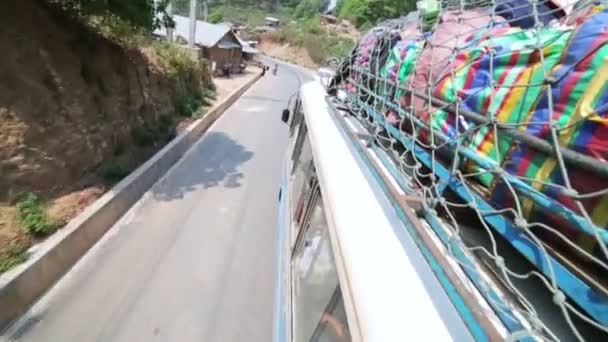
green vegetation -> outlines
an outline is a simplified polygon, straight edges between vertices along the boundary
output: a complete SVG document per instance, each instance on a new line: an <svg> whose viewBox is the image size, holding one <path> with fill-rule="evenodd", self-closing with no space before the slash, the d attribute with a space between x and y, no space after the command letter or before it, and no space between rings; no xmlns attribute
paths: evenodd
<svg viewBox="0 0 608 342"><path fill-rule="evenodd" d="M301 0L295 8L295 16L299 18L311 18L319 14L321 10L327 6L329 2L328 0Z"/></svg>
<svg viewBox="0 0 608 342"><path fill-rule="evenodd" d="M176 109L178 114L185 117L199 118L203 116L206 112L206 108L210 106L215 98L216 98L216 94L214 90L206 88L204 88L199 91L195 93L189 95L176 98Z"/></svg>
<svg viewBox="0 0 608 342"><path fill-rule="evenodd" d="M200 106L204 105L207 100L201 93L206 89L214 89L209 67L207 62L193 58L188 50L165 42L152 41L150 33L156 27L160 25L172 25L172 21L165 10L169 3L173 1L173 6L179 8L189 8L189 0L140 0L118 1L96 0L47 0L63 7L64 10L71 11L84 18L89 25L103 36L131 48L142 48L152 45L171 83L171 91L175 112L181 116L190 116L197 112ZM142 128L133 133L134 141L141 146L146 146L154 143L166 135L159 134L157 128ZM222 17L221 13L215 19L219 21Z"/></svg>
<svg viewBox="0 0 608 342"><path fill-rule="evenodd" d="M173 23L167 14L166 8L170 0L130 0L126 1L90 0L48 0L48 2L59 6L65 10L73 12L82 17L98 16L105 17L115 17L129 23L129 25L135 28L141 28L149 31L160 25Z"/></svg>
<svg viewBox="0 0 608 342"><path fill-rule="evenodd" d="M321 25L318 16L321 10L328 5L329 0L282 0L279 8L273 12L271 6L272 0L255 1L245 0L225 0L213 3L210 7L209 22L219 22L224 20L246 25L252 30L259 26L264 25L266 17L270 15L281 19L282 25L279 30L269 33L271 39L280 43L288 43L292 45L305 48L314 62L321 65L330 57L345 57L350 51L356 42L327 31ZM174 12L183 15L187 15L189 11L188 0L173 0ZM190 113L196 103L192 100L179 99L181 113ZM242 34L245 39L259 39L258 34L243 32Z"/></svg>
<svg viewBox="0 0 608 342"><path fill-rule="evenodd" d="M142 126L135 127L131 131L131 136L135 145L141 147L151 146L160 142L166 142L170 140L175 136L174 123L173 117L169 115L164 115L160 117L158 122L154 123L146 123ZM188 116L192 114L189 112Z"/></svg>
<svg viewBox="0 0 608 342"><path fill-rule="evenodd" d="M88 25L107 39L117 42L126 47L133 48L149 45L149 32L142 28L132 26L130 23L115 16L88 16L87 21Z"/></svg>
<svg viewBox="0 0 608 342"><path fill-rule="evenodd" d="M19 242L15 242L7 246L7 247L4 251L0 252L0 274L1 274L22 263L26 261L28 257L28 253L27 252L28 248L28 244L23 243Z"/></svg>
<svg viewBox="0 0 608 342"><path fill-rule="evenodd" d="M21 227L26 233L37 236L43 236L53 232L57 227L56 223L51 222L46 214L39 197L32 193L26 193L17 204L18 217Z"/></svg>
<svg viewBox="0 0 608 342"><path fill-rule="evenodd" d="M272 8L272 0L214 0L209 6L209 14L208 21L216 23L224 20L238 23L252 27L263 25L265 17L270 15L278 18L284 22L294 19L294 9L302 0L281 0L281 5L275 12ZM189 16L189 0L171 0L172 8L172 13L184 16ZM198 11L199 20L203 12Z"/></svg>
<svg viewBox="0 0 608 342"><path fill-rule="evenodd" d="M341 37L334 33L327 32L321 25L318 17L313 17L305 20L301 20L298 24L289 24L277 31L270 34L271 38L280 43L287 43L305 48L313 61L318 64L323 64L329 57L344 57L350 53L355 43L352 39Z"/></svg>
<svg viewBox="0 0 608 342"><path fill-rule="evenodd" d="M188 117L195 115L202 106L209 105L210 103L208 94L213 93L215 89L209 74L209 65L204 61L196 60L192 58L188 51L180 47L163 42L159 42L154 45L157 54L160 56L168 75L172 82L172 95L175 109L178 115Z"/></svg>
<svg viewBox="0 0 608 342"><path fill-rule="evenodd" d="M109 182L117 182L129 175L132 171L130 168L123 164L118 162L113 162L103 169L102 174L104 179Z"/></svg>
<svg viewBox="0 0 608 342"><path fill-rule="evenodd" d="M340 17L347 19L354 23L358 27L368 27L380 21L390 18L394 18L405 15L416 8L416 0L341 0L338 5L338 13Z"/></svg>
<svg viewBox="0 0 608 342"><path fill-rule="evenodd" d="M198 109L192 114L192 117L196 119L203 117L207 112L208 108L210 107L217 96L215 90L209 89L204 88L201 93L200 98L200 105Z"/></svg>
<svg viewBox="0 0 608 342"><path fill-rule="evenodd" d="M223 12L220 7L220 9L214 10L209 16L208 20L212 23L218 23L222 21L224 17Z"/></svg>

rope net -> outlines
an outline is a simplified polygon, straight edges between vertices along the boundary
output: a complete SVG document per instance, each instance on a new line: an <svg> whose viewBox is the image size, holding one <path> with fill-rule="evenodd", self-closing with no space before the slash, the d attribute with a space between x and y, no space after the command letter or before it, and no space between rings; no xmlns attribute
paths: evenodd
<svg viewBox="0 0 608 342"><path fill-rule="evenodd" d="M444 1L424 0L418 2L418 10L403 17L381 23L363 35L350 56L343 61L328 89L375 138L375 146L384 150L398 167L398 176L405 188L423 199L424 207L417 213L433 227L448 227L449 235L444 242L457 261L484 294L491 307L508 329L512 339L569 340L607 340L608 336L608 161L608 6L603 1L545 0L450 0ZM506 295L496 295L488 284L477 276L483 272L492 274ZM474 256L475 264L462 256Z"/></svg>

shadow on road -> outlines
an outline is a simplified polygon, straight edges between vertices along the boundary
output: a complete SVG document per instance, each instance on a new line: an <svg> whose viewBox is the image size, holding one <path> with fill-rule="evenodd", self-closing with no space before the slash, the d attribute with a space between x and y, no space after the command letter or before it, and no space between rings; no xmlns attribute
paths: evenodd
<svg viewBox="0 0 608 342"><path fill-rule="evenodd" d="M151 190L154 198L160 200L170 200L183 198L186 193L201 189L206 189L215 187L236 188L240 187L243 174L239 170L240 166L252 158L254 153L248 150L226 134L221 132L208 132L200 143L194 146L192 150L172 173Z"/></svg>

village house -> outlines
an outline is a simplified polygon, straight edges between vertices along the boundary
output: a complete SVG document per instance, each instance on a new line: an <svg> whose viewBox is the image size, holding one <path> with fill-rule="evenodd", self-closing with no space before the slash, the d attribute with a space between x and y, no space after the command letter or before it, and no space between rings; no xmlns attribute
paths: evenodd
<svg viewBox="0 0 608 342"><path fill-rule="evenodd" d="M195 44L200 50L200 57L210 60L214 68L214 72L217 72L225 66L229 66L232 72L240 72L243 61L243 45L230 26L221 24L213 24L198 20L197 19L195 35ZM176 15L173 17L175 24L173 31L173 40L177 42L183 41L188 44L190 35L190 18ZM154 33L159 36L166 37L167 33L166 28L159 28Z"/></svg>

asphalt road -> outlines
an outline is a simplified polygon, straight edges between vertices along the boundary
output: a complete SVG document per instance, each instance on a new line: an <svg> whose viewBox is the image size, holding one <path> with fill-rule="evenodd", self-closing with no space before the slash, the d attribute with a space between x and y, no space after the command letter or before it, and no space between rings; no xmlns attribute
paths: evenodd
<svg viewBox="0 0 608 342"><path fill-rule="evenodd" d="M275 267L275 243L280 169L287 142L287 128L280 120L280 113L300 83L299 77L308 78L300 69L282 64L276 77L272 75L272 69L224 114L178 164L137 203L80 261L77 265L30 310L5 336L8 340L57 342L116 341L199 341L207 342L251 341L269 342L272 338Z"/></svg>

